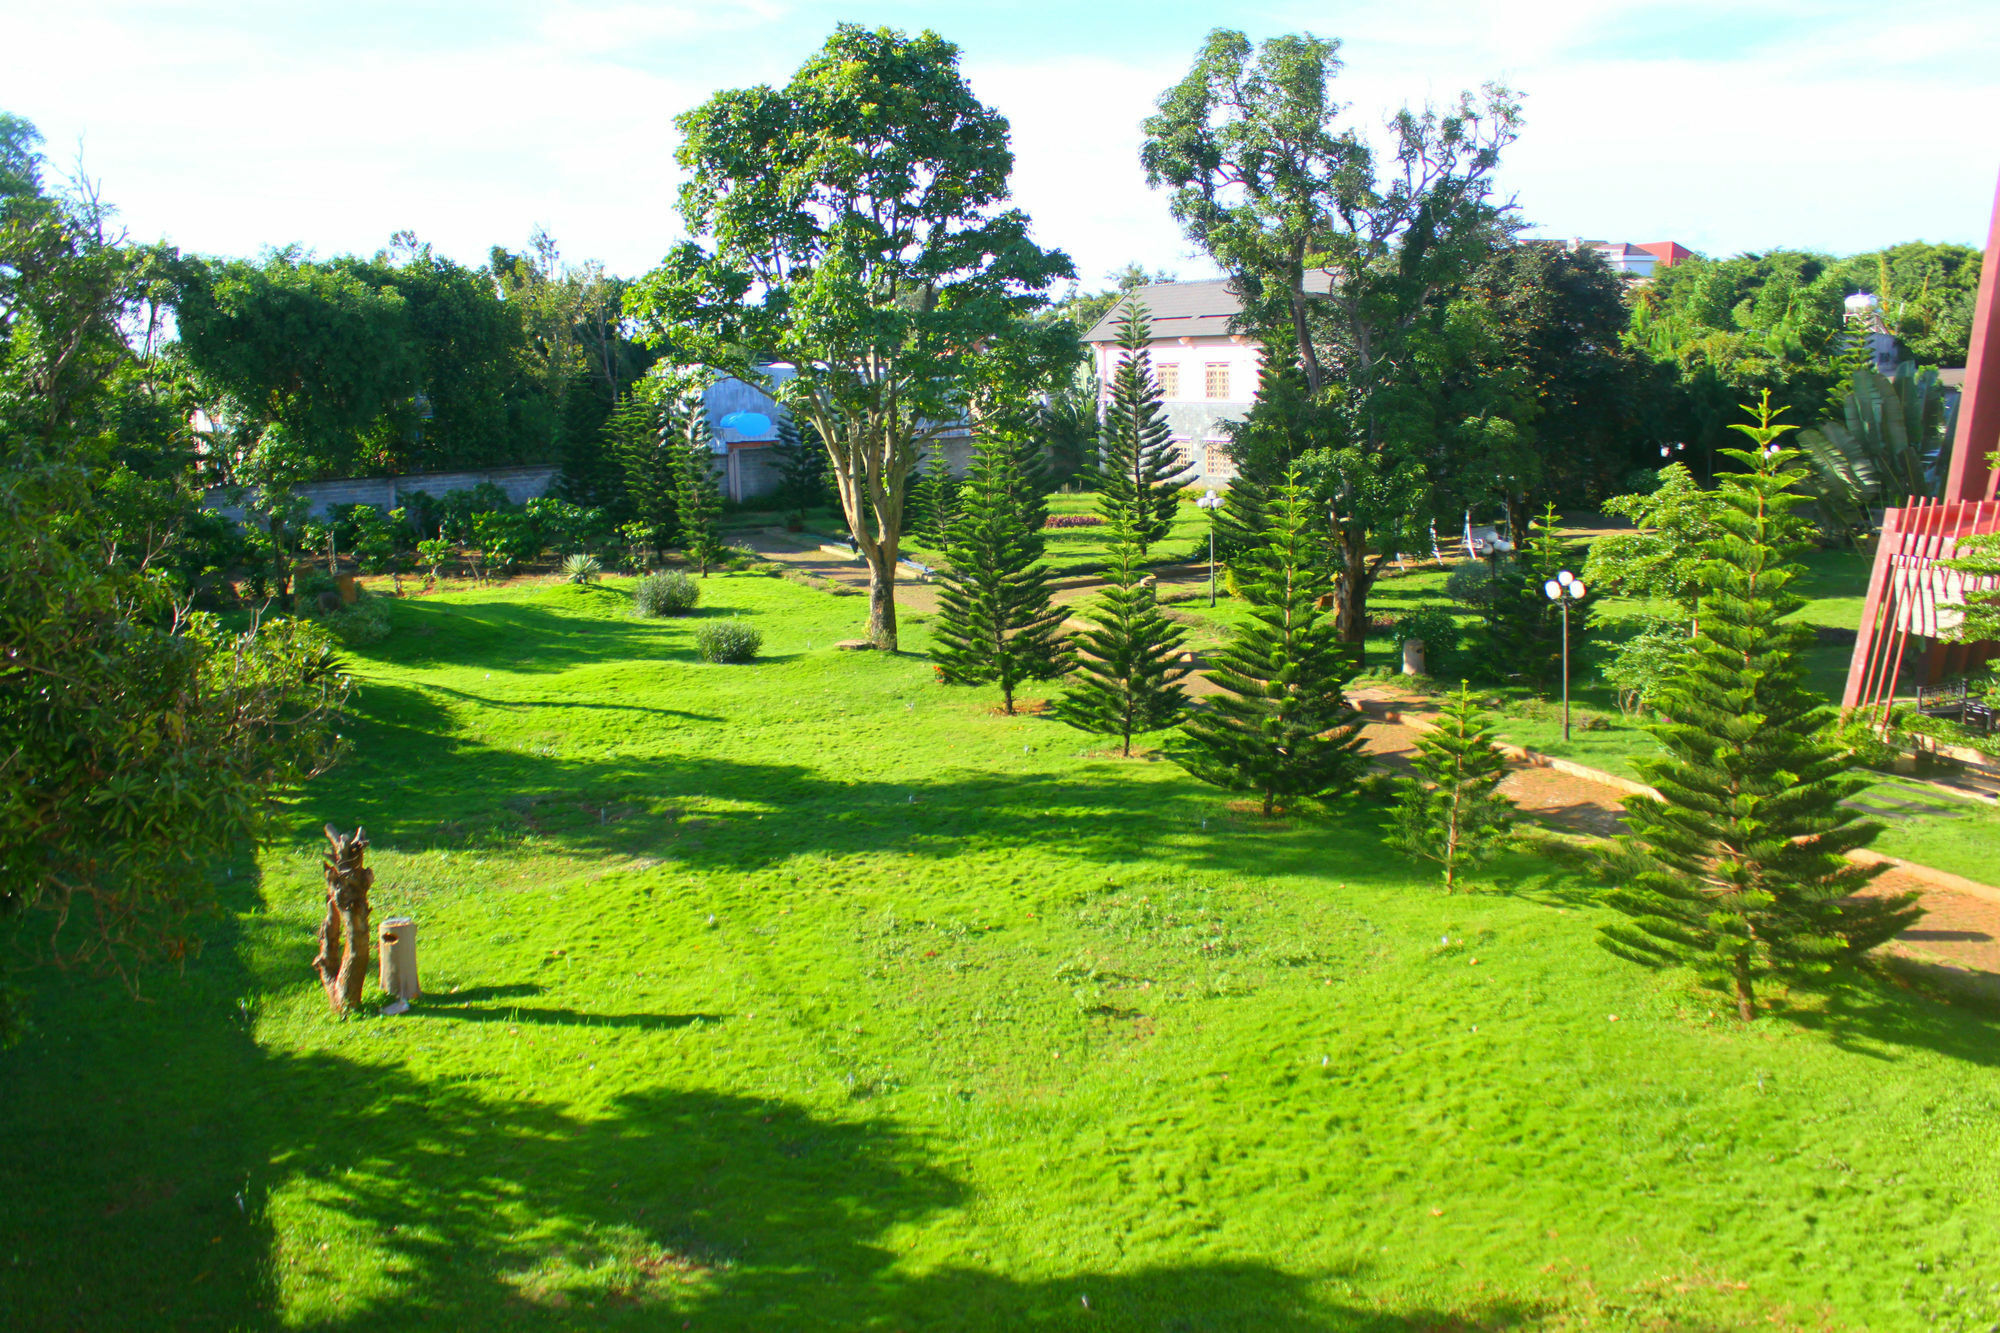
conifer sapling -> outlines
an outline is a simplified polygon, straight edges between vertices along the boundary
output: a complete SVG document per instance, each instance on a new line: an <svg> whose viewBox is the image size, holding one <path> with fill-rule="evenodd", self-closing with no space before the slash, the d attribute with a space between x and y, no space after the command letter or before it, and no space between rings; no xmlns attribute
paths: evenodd
<svg viewBox="0 0 2000 1333"><path fill-rule="evenodd" d="M698 394L683 405L683 421L674 446L673 489L674 513L684 554L706 578L711 566L722 558L727 549L717 532L722 503L713 465L712 435L705 406Z"/></svg>
<svg viewBox="0 0 2000 1333"><path fill-rule="evenodd" d="M1150 547L1170 533L1181 489L1191 475L1175 455L1150 357L1150 322L1144 306L1128 299L1120 321L1119 363L1111 381L1111 396L1101 432L1099 510L1107 523L1124 531L1142 559Z"/></svg>
<svg viewBox="0 0 2000 1333"><path fill-rule="evenodd" d="M1506 758L1494 743L1492 720L1477 707L1463 681L1459 693L1447 697L1432 729L1419 733L1412 765L1416 775L1399 783L1399 800L1388 825L1390 845L1417 859L1434 861L1440 864L1447 893L1454 890L1461 870L1479 862L1503 845L1512 827L1514 806L1495 790L1506 774Z"/></svg>
<svg viewBox="0 0 2000 1333"><path fill-rule="evenodd" d="M1736 425L1754 448L1723 451L1744 470L1718 477L1720 535L1707 542L1698 574L1703 610L1698 633L1653 697L1661 719L1649 726L1664 754L1633 763L1661 798L1631 797L1616 863L1621 882L1604 899L1627 919L1604 928L1604 943L1615 953L1650 966L1690 965L1710 984L1733 995L1741 1020L1755 1017L1758 986L1771 978L1800 984L1819 980L1908 928L1922 913L1914 894L1858 896L1883 867L1847 861L1845 853L1870 843L1881 828L1841 802L1866 785L1834 728L1835 712L1804 685L1800 654L1812 637L1809 627L1783 619L1805 603L1794 587L1803 569L1788 559L1802 546L1803 455L1776 444L1788 426L1776 425L1766 392L1754 426Z"/></svg>
<svg viewBox="0 0 2000 1333"><path fill-rule="evenodd" d="M1077 635L1076 684L1055 707L1058 717L1081 730L1119 737L1122 755L1130 756L1132 735L1169 726L1184 711L1185 695L1180 682L1192 669L1175 661L1186 634L1160 611L1153 587L1144 581L1134 546L1121 535L1111 548L1106 587L1081 617L1093 626Z"/></svg>

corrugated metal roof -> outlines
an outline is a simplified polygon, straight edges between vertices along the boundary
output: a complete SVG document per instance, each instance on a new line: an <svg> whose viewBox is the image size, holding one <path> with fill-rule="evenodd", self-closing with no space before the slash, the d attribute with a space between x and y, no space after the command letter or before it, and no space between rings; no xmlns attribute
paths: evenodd
<svg viewBox="0 0 2000 1333"><path fill-rule="evenodd" d="M1154 284L1135 288L1084 334L1085 342L1116 342L1119 337L1118 325L1127 302L1136 300L1147 308L1155 340L1195 336L1222 336L1231 333L1230 322L1241 310L1241 302L1227 279ZM1323 271L1307 273L1305 281L1306 291L1322 294L1330 289L1331 276Z"/></svg>

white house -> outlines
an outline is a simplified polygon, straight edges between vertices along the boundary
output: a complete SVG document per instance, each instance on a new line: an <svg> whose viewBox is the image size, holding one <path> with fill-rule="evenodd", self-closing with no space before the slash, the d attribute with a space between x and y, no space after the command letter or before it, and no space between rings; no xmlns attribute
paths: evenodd
<svg viewBox="0 0 2000 1333"><path fill-rule="evenodd" d="M1255 339L1229 329L1242 304L1225 280L1151 284L1133 289L1084 335L1100 386L1099 415L1109 405L1112 380L1121 359L1119 323L1128 302L1144 306L1151 321L1150 357L1175 447L1183 462L1197 471L1197 484L1227 481L1236 471L1227 451L1226 423L1242 419L1256 398L1261 362L1261 346Z"/></svg>

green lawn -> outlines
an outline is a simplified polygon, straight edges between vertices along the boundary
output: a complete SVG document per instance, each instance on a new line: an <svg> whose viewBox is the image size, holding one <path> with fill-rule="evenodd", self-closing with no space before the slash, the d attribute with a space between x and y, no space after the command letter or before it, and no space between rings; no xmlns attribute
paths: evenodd
<svg viewBox="0 0 2000 1333"><path fill-rule="evenodd" d="M622 586L511 588L397 603L393 637L352 659L364 683L351 762L315 784L268 849L229 868L229 913L185 976L149 981L143 1004L83 977L37 979L34 1034L0 1060L0 1320L7 1329L915 1329L1986 1328L1999 1316L2000 1078L1991 1019L1869 984L1740 1029L1683 978L1648 974L1598 949L1588 888L1526 858L1502 866L1483 892L1448 898L1384 853L1370 807L1265 823L1161 762L1104 760L1096 743L1046 718L997 716L989 692L939 687L922 656L831 652L859 615L855 603L752 574L709 578L705 614L746 614L766 629L769 661L739 668L697 662L689 622L633 622ZM315 829L328 819L371 832L377 913L416 916L427 996L407 1018L332 1021L308 969L320 900Z"/></svg>

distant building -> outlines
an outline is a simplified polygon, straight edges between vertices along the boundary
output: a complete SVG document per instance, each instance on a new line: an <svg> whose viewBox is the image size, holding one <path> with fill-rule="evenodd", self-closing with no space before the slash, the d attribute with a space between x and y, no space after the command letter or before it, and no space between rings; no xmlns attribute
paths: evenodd
<svg viewBox="0 0 2000 1333"><path fill-rule="evenodd" d="M1626 277L1642 280L1651 277L1656 269L1669 268L1692 257L1693 251L1675 242L1665 241L1638 244L1573 238L1566 245L1571 250L1593 249L1603 257L1612 271Z"/></svg>
<svg viewBox="0 0 2000 1333"><path fill-rule="evenodd" d="M1151 284L1133 289L1084 335L1100 386L1099 415L1109 406L1112 379L1121 360L1119 322L1129 301L1144 306L1152 323L1149 350L1173 444L1183 464L1196 470L1196 484L1224 483L1236 473L1228 452L1227 423L1243 419L1256 399L1262 348L1257 340L1229 329L1242 304L1226 280Z"/></svg>

